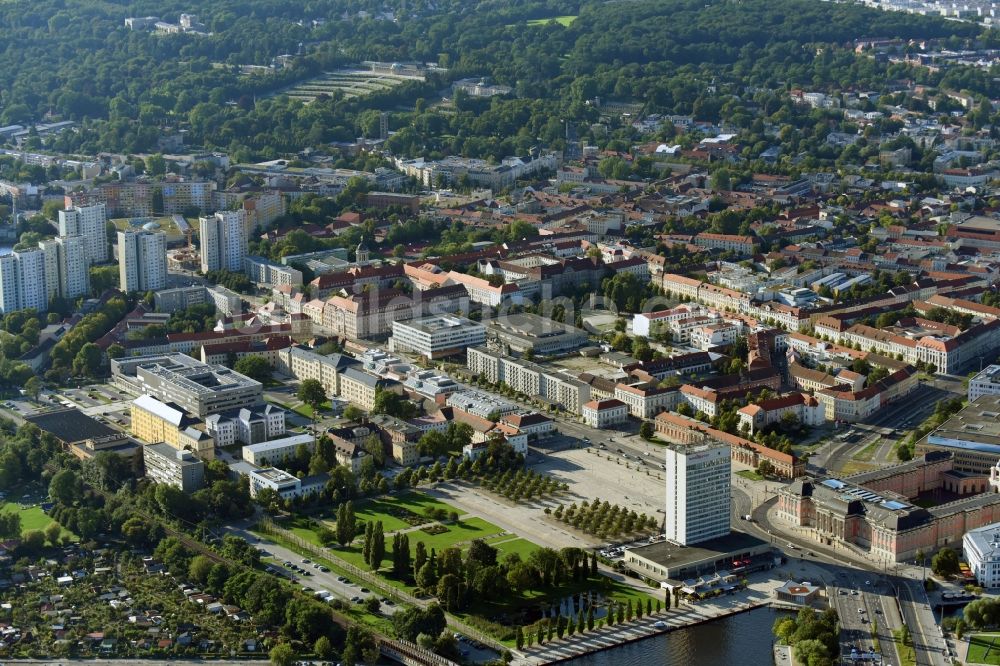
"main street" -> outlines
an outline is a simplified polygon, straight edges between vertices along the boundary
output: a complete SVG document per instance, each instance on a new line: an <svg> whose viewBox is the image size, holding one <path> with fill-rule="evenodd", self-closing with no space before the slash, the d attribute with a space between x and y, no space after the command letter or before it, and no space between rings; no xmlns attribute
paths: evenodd
<svg viewBox="0 0 1000 666"><path fill-rule="evenodd" d="M923 382L905 399L892 404L864 423L847 426L862 434L862 440L854 442L843 442L834 438L816 450L810 458L810 471L835 473L843 468L853 455L862 450L877 439L882 437L882 442L870 460L876 464L896 464L892 451L896 439L905 436L905 431L915 428L933 413L938 402L961 395L961 381L950 377L934 377Z"/></svg>

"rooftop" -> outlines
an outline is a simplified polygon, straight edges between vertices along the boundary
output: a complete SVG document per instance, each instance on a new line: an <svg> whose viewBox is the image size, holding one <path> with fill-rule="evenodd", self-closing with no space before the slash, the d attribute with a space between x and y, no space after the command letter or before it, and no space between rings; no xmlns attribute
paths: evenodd
<svg viewBox="0 0 1000 666"><path fill-rule="evenodd" d="M75 408L67 408L27 417L25 420L36 425L42 430L48 432L64 443L72 443L120 433L116 430L87 415Z"/></svg>
<svg viewBox="0 0 1000 666"><path fill-rule="evenodd" d="M432 333L447 329L482 329L483 325L481 323L455 315L446 314L410 320L405 322L394 322L394 324L398 324L415 330L427 333Z"/></svg>
<svg viewBox="0 0 1000 666"><path fill-rule="evenodd" d="M732 555L745 553L752 550L765 550L769 548L769 543L747 533L732 530L729 535L701 542L694 546L683 546L667 541L660 542L629 549L634 554L664 566L672 570L701 562L720 559Z"/></svg>

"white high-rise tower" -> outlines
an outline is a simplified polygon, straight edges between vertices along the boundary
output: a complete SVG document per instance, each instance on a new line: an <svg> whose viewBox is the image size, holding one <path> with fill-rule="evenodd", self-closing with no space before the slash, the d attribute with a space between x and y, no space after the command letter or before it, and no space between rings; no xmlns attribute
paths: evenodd
<svg viewBox="0 0 1000 666"><path fill-rule="evenodd" d="M106 211L104 203L91 206L73 208L59 212L59 236L81 236L86 239L87 251L87 259L90 264L100 264L108 261L108 241L106 229Z"/></svg>
<svg viewBox="0 0 1000 666"><path fill-rule="evenodd" d="M165 288L167 275L166 236L163 232L156 232L145 230L130 230L117 232L120 287L124 292L143 291L153 291Z"/></svg>
<svg viewBox="0 0 1000 666"><path fill-rule="evenodd" d="M213 216L200 218L199 238L200 246L201 268L203 272L222 270L233 272L244 272L244 260L247 253L247 237L245 227L245 211L218 211Z"/></svg>
<svg viewBox="0 0 1000 666"><path fill-rule="evenodd" d="M682 545L689 545L729 535L731 526L731 451L729 445L711 441L687 445L670 445L666 447L665 479L666 487L666 505L665 528L666 539Z"/></svg>

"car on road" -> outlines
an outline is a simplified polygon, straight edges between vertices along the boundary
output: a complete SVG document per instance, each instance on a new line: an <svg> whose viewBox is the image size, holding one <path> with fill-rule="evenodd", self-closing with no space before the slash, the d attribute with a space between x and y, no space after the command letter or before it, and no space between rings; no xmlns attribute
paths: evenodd
<svg viewBox="0 0 1000 666"><path fill-rule="evenodd" d="M660 629L666 629L667 627L666 623L662 621L658 621L653 624L653 628Z"/></svg>
<svg viewBox="0 0 1000 666"><path fill-rule="evenodd" d="M328 573L330 570L328 567L324 566L318 566L319 570L324 573Z"/></svg>
<svg viewBox="0 0 1000 666"><path fill-rule="evenodd" d="M866 612L865 609L861 608L858 608L857 610L859 614L862 614Z"/></svg>
<svg viewBox="0 0 1000 666"><path fill-rule="evenodd" d="M348 580L346 577L341 575L342 576L338 576L337 579L340 582L348 582Z"/></svg>
<svg viewBox="0 0 1000 666"><path fill-rule="evenodd" d="M587 437L585 437L581 440L585 443L590 443L590 439Z"/></svg>
<svg viewBox="0 0 1000 666"><path fill-rule="evenodd" d="M848 594L846 590L841 589L838 592L839 595L843 595L845 596Z"/></svg>
<svg viewBox="0 0 1000 666"><path fill-rule="evenodd" d="M301 562L305 564L310 564L310 560L305 558L304 558L300 560L302 561Z"/></svg>
<svg viewBox="0 0 1000 666"><path fill-rule="evenodd" d="M370 591L368 588L362 587L360 591L363 593L370 593Z"/></svg>

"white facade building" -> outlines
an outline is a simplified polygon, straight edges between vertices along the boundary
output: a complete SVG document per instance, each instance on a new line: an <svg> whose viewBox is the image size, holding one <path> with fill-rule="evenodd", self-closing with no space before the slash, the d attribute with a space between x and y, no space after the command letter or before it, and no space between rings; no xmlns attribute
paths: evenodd
<svg viewBox="0 0 1000 666"><path fill-rule="evenodd" d="M603 400L592 400L584 404L581 411L585 423L591 427L601 429L623 424L627 422L629 413L629 406L618 399L612 398Z"/></svg>
<svg viewBox="0 0 1000 666"><path fill-rule="evenodd" d="M466 348L484 344L486 339L486 328L481 323L453 315L441 315L406 321L393 321L390 342L390 351L399 351L416 353L430 359L436 359L451 355L464 353Z"/></svg>
<svg viewBox="0 0 1000 666"><path fill-rule="evenodd" d="M205 272L219 270L234 272L244 272L244 260L247 253L247 237L245 227L245 212L240 211L217 211L213 216L200 218L199 240L200 244L201 270Z"/></svg>
<svg viewBox="0 0 1000 666"><path fill-rule="evenodd" d="M86 239L88 265L108 262L108 242L106 230L107 217L104 203L90 206L73 208L59 212L59 218L58 222L59 236L81 236Z"/></svg>
<svg viewBox="0 0 1000 666"><path fill-rule="evenodd" d="M129 230L118 232L119 273L121 290L126 292L147 291L156 291L166 287L167 276L166 235L162 232L155 232L144 230Z"/></svg>
<svg viewBox="0 0 1000 666"><path fill-rule="evenodd" d="M40 312L47 311L49 299L45 279L45 253L38 248L21 251L15 251L8 255L0 256L0 312L5 313L24 308L34 308Z"/></svg>
<svg viewBox="0 0 1000 666"><path fill-rule="evenodd" d="M47 298L61 297L71 299L87 295L90 290L87 240L81 236L65 236L39 242L39 247L43 255L45 282Z"/></svg>
<svg viewBox="0 0 1000 666"><path fill-rule="evenodd" d="M691 445L673 445L666 447L665 477L666 483L666 503L665 532L667 540L683 545L690 545L729 535L730 527L731 450L728 444L712 443Z"/></svg>
<svg viewBox="0 0 1000 666"><path fill-rule="evenodd" d="M315 448L315 439L310 433L302 433L267 442L263 442L242 447L242 459L254 465L270 464L271 465L280 464L289 458L294 457L299 446L305 446L311 455Z"/></svg>
<svg viewBox="0 0 1000 666"><path fill-rule="evenodd" d="M1000 523L995 523L969 531L964 535L962 543L964 558L980 586L987 589L992 589L1000 587Z"/></svg>
<svg viewBox="0 0 1000 666"><path fill-rule="evenodd" d="M990 365L982 370L969 381L968 390L968 400L970 403L979 397L986 395L993 395L1000 394L1000 365Z"/></svg>

